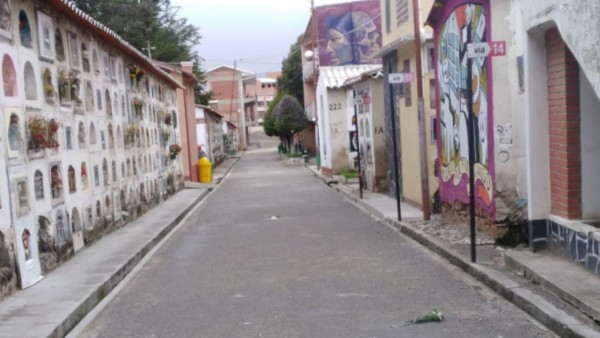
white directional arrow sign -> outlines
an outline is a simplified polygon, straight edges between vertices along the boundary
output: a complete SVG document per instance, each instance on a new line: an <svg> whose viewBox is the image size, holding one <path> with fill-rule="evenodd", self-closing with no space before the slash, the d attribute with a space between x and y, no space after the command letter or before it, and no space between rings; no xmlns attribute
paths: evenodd
<svg viewBox="0 0 600 338"><path fill-rule="evenodd" d="M495 41L491 42L471 43L467 44L467 58L473 58L491 56L501 56L506 54L506 45L505 41Z"/></svg>

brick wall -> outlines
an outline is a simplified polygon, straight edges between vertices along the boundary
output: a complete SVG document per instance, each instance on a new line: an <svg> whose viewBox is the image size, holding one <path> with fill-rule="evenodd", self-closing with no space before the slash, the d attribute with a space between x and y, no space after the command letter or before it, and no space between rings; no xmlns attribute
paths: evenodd
<svg viewBox="0 0 600 338"><path fill-rule="evenodd" d="M580 125L579 78L579 67L576 60L562 39L557 28L552 28L546 31L548 94L549 123L550 157L551 201L552 214L570 219L580 219L582 214L581 191L581 161L580 150L581 146Z"/></svg>

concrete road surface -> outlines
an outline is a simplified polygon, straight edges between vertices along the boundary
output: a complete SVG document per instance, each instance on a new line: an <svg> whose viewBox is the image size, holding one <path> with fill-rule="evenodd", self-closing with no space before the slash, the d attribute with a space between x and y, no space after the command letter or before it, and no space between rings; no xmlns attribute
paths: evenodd
<svg viewBox="0 0 600 338"><path fill-rule="evenodd" d="M405 237L377 222L321 182L302 167L285 167L272 148L246 152L231 173L201 204L188 220L170 236L135 274L131 275L116 294L111 294L100 310L75 331L79 337L341 337L555 337L548 330L480 284ZM400 326L406 321L436 308L446 315L445 322Z"/></svg>

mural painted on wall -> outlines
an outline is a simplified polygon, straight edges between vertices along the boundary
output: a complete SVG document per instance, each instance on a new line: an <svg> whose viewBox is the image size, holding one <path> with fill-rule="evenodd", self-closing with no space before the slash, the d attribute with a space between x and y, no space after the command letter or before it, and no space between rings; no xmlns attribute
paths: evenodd
<svg viewBox="0 0 600 338"><path fill-rule="evenodd" d="M444 19L436 29L436 42L438 94L439 134L442 138L438 143L438 149L441 165L441 199L446 202L458 201L468 204L469 198L468 187L469 159L467 125L470 118L474 119L475 151L475 164L474 168L476 203L487 212L491 220L495 218L494 191L493 128L490 81L488 77L489 61L484 58L471 58L472 75L470 80L467 79L467 44L489 41L489 12L487 3L471 3L457 2L456 6L448 12ZM470 84L472 91L472 109L470 117L467 107L467 88ZM493 136L490 141L488 135Z"/></svg>
<svg viewBox="0 0 600 338"><path fill-rule="evenodd" d="M374 56L381 47L381 25L379 1L370 0L317 7L316 9L319 61L320 66L337 66L355 64L374 64L381 63L381 59Z"/></svg>

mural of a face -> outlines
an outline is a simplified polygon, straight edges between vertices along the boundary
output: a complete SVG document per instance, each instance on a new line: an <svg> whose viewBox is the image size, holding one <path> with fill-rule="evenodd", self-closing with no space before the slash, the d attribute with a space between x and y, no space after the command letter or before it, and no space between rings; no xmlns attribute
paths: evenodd
<svg viewBox="0 0 600 338"><path fill-rule="evenodd" d="M332 65L337 66L344 65L352 63L353 59L352 47L346 36L342 32L337 30L331 27L328 32L328 39L326 51L330 56Z"/></svg>
<svg viewBox="0 0 600 338"><path fill-rule="evenodd" d="M380 45L378 41L379 35L377 28L370 16L363 12L354 12L352 14L355 31L354 30L356 44L359 50L360 63L373 63L377 62L375 54L379 49Z"/></svg>

